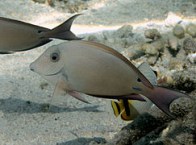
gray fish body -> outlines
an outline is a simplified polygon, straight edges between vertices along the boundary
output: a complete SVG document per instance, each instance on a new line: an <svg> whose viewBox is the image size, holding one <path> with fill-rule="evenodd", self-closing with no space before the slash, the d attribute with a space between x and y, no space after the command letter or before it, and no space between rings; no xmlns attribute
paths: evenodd
<svg viewBox="0 0 196 145"><path fill-rule="evenodd" d="M54 46L48 49L43 56L31 65L34 69L34 70L46 78L50 80L60 73L64 76L64 81L68 90L72 90L96 96L123 96L138 92L137 88L141 88L146 87L140 82L138 82L138 77L141 77L132 69L131 69L129 65L114 55L110 53L107 49L99 49L99 46L93 45L97 43L95 43L84 41L71 41L73 42L59 44L61 45ZM50 64L49 61L47 66L42 67L43 63L48 63L41 59L47 60L46 56L49 57L53 53L58 53L60 54L60 58L59 62ZM140 74L143 77L144 81L148 81ZM139 92L145 91L141 89ZM50 58L47 59L50 60Z"/></svg>
<svg viewBox="0 0 196 145"><path fill-rule="evenodd" d="M72 96L84 102L88 102L80 96L78 92L98 97L108 98L123 99L135 99L143 101L144 99L139 95L142 95L146 97L150 100L156 105L163 111L169 115L173 117L170 112L169 107L172 101L180 97L189 97L188 95L172 90L152 85L140 71L129 61L119 53L111 48L101 44L93 42L85 41L72 41L53 46L49 48L35 61L30 65L30 69L38 73L46 79L57 85L53 94L60 94L57 92L66 92ZM151 75L147 75L149 78L154 77Z"/></svg>
<svg viewBox="0 0 196 145"><path fill-rule="evenodd" d="M46 28L35 26L36 25L27 24L22 22L9 20L7 19L2 19L1 17L0 22L0 52L4 52L19 51L32 48L38 45L41 45L46 43L50 41L48 38L42 38L42 36L40 32L46 32L51 30Z"/></svg>
<svg viewBox="0 0 196 145"><path fill-rule="evenodd" d="M75 15L62 24L63 24L60 31L59 27L57 32L57 30L55 30L57 27L51 30L51 29L46 28L27 23L15 20L4 18L0 18L0 53L9 53L19 51L23 51L31 49L45 44L51 41L53 39L49 39L51 38L66 39L64 40L78 39L70 30L71 25L73 21L77 15ZM61 35L63 32L63 36L58 36L59 32Z"/></svg>
<svg viewBox="0 0 196 145"><path fill-rule="evenodd" d="M65 61L64 67L63 69L67 77L66 79L71 89L81 92L89 94L97 95L116 96L114 95L120 96L130 94L132 90L131 85L132 87L132 83L136 83L133 77L130 77L136 74L135 73L135 72L130 69L128 65L126 65L123 61L119 61L119 59L110 54L104 52L97 49L86 48L82 45L78 45L78 47L73 47L75 48L69 47L63 51L64 51L63 56L65 58L64 63Z"/></svg>

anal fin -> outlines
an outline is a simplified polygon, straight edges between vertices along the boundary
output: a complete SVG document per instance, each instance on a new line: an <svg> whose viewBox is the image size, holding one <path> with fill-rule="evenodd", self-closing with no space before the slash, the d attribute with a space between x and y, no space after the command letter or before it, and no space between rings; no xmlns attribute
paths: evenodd
<svg viewBox="0 0 196 145"><path fill-rule="evenodd" d="M87 100L80 95L81 94L75 91L69 91L71 90L67 91L68 94L73 97L85 103L91 104L87 101Z"/></svg>
<svg viewBox="0 0 196 145"><path fill-rule="evenodd" d="M143 101L147 101L139 94L131 94L125 97L128 98L130 100L134 100Z"/></svg>

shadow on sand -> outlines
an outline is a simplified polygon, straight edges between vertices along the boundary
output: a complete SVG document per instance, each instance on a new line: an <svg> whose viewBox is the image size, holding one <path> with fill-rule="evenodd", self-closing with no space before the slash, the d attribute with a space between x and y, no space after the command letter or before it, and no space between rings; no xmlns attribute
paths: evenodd
<svg viewBox="0 0 196 145"><path fill-rule="evenodd" d="M45 103L37 103L14 98L10 98L6 99L0 99L0 110L1 110L5 113L41 113L39 112L48 113L52 113L69 112L79 111L92 112L102 112L97 108L101 107L99 105L89 106L78 108L61 107L53 105L52 105Z"/></svg>
<svg viewBox="0 0 196 145"><path fill-rule="evenodd" d="M96 137L94 138L79 138L65 142L61 143L57 143L56 145L89 145L89 143L93 141L99 144L100 143L106 143L106 140L103 138L102 138L98 137L100 138Z"/></svg>

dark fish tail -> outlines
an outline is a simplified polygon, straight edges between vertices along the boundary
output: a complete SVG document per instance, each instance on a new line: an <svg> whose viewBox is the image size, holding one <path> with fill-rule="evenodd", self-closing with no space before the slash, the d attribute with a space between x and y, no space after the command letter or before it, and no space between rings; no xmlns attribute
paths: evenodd
<svg viewBox="0 0 196 145"><path fill-rule="evenodd" d="M46 32L44 37L49 38L56 38L64 40L79 40L82 38L77 37L74 33L70 31L70 29L74 20L76 20L74 19L80 15L82 14L77 14L73 16L63 23L58 26L47 32Z"/></svg>
<svg viewBox="0 0 196 145"><path fill-rule="evenodd" d="M170 105L174 100L179 98L182 97L191 97L183 93L176 91L161 87L155 86L151 91L150 93L145 94L145 96L151 100L155 105L168 115L172 117L174 117L171 113L169 109Z"/></svg>

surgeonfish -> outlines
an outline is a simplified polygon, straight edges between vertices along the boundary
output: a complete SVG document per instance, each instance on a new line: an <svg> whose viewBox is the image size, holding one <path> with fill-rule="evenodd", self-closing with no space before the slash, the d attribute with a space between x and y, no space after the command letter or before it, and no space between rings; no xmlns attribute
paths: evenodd
<svg viewBox="0 0 196 145"><path fill-rule="evenodd" d="M151 109L154 105L149 99L145 98L145 100L144 101L134 100L124 99L120 99L117 101L112 100L111 103L112 108L116 117L121 116L121 119L126 121L130 121L134 119L139 115L145 112L146 112ZM143 62L138 68L143 75L149 80L152 85L157 85L157 79L156 75L147 63Z"/></svg>
<svg viewBox="0 0 196 145"><path fill-rule="evenodd" d="M6 54L15 52L19 51L23 51L35 48L43 45L53 40L50 38L54 38L66 40L77 40L81 38L76 37L70 30L72 24L75 18L81 14L78 14L73 16L63 23L56 27L52 29L50 29L31 24L16 20L5 18L0 17L0 54Z"/></svg>
<svg viewBox="0 0 196 145"><path fill-rule="evenodd" d="M99 43L87 41L78 40L76 41L71 41L52 46L47 49L37 60L30 64L30 69L56 85L55 89L54 94L61 94L62 92L66 92L70 95L84 102L89 102L82 98L80 93L82 93L96 97L106 98L111 99L127 99L145 101L144 96L150 100L159 108L164 112L171 116L173 116L169 109L169 107L172 101L180 97L190 97L183 93L176 91L152 85L148 79L127 59L121 54L115 50L109 47Z"/></svg>

